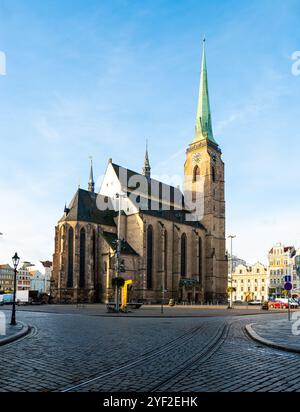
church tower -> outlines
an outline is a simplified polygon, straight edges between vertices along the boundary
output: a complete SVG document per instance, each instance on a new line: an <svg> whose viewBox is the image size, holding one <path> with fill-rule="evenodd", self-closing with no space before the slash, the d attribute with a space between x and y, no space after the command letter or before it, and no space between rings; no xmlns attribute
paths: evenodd
<svg viewBox="0 0 300 412"><path fill-rule="evenodd" d="M222 153L220 148L214 137L212 125L208 87L205 45L204 39L203 46L199 96L194 137L186 152L186 159L184 167L185 181L185 197L190 200L196 211L196 219L200 221L206 229L205 256L205 261L203 270L205 274L205 281L204 290L206 300L217 301L221 301L227 299L227 278L228 274L225 239L225 210L224 187L224 164L221 157Z"/></svg>

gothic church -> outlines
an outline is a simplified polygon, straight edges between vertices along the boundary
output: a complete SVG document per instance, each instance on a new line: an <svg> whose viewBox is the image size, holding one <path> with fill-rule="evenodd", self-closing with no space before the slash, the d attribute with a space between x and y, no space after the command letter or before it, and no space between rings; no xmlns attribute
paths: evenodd
<svg viewBox="0 0 300 412"><path fill-rule="evenodd" d="M198 303L211 302L227 302L227 260L225 246L224 164L221 157L221 150L214 137L212 125L209 97L205 49L204 44L202 60L199 97L194 138L187 149L184 167L184 194L179 189L151 178L151 170L147 149L143 169L141 174L125 169L109 160L106 171L99 194L95 194L92 164L88 186L88 190L78 189L55 229L55 249L53 259L53 272L51 286L51 293L55 302L107 302L114 299L112 280L116 275L116 256L118 235L121 240L122 277L133 281L130 297L131 301L142 300L149 303L156 303L161 301L163 289L166 301L172 297L179 302L186 301ZM186 198L190 198L200 213L193 217ZM133 184L135 180L144 179L146 183L142 186Z"/></svg>

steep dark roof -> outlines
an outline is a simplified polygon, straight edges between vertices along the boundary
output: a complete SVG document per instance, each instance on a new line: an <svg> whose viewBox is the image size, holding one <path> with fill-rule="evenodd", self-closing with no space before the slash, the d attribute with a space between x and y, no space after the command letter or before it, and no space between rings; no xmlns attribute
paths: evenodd
<svg viewBox="0 0 300 412"><path fill-rule="evenodd" d="M121 184L125 184L127 189L129 193L133 191L137 191L137 186L129 186L129 180L134 176L139 176L144 179L147 183L147 192L141 192L142 196L147 197L151 194L151 187L159 187L161 188L160 192L162 192L164 187L166 193L170 193L170 205L173 205L173 202L177 200L177 205L183 208L184 204L184 197L180 189L151 178L147 179L140 173L128 169L122 168L127 171L127 181L125 182L122 181ZM116 164L112 163L112 165L118 178L120 179L120 169L122 167ZM160 193L160 201L162 197Z"/></svg>
<svg viewBox="0 0 300 412"><path fill-rule="evenodd" d="M151 178L147 180L147 192L141 192L140 199L141 197L141 203L140 211L142 214L154 216L163 219L170 220L176 223L186 224L187 225L206 230L204 226L200 222L187 220L186 218L190 212L184 207L184 197L180 189L174 187ZM148 199L153 199L158 202L162 202L162 193L170 193L170 200L164 199L164 203L169 206L167 210L163 209L161 205L161 210L151 210L150 207L145 208L141 205L148 204ZM128 169L123 169L127 171L127 182L121 182L122 185L126 184L127 194L133 191L137 192L137 187L129 186L129 182L130 178L137 175L146 178L140 174ZM159 197L154 199L151 195L151 191L152 185L159 188ZM112 165L118 178L120 178L120 166L116 164L112 163ZM175 210L173 209L175 204Z"/></svg>
<svg viewBox="0 0 300 412"><path fill-rule="evenodd" d="M141 213L145 215L150 215L158 218L163 219L169 220L175 223L182 224L195 227L196 228L206 230L206 229L200 222L196 221L190 221L185 218L188 214L187 212L175 210L166 211L162 210L157 211L147 210L142 210Z"/></svg>
<svg viewBox="0 0 300 412"><path fill-rule="evenodd" d="M69 206L66 210L64 216L60 220L60 222L67 221L82 221L96 223L111 226L116 226L113 218L116 214L114 210L107 210L103 211L98 208L96 203L98 194L81 189L78 189Z"/></svg>
<svg viewBox="0 0 300 412"><path fill-rule="evenodd" d="M102 235L103 237L114 251L118 250L117 249L117 234L109 232L103 232ZM127 254L138 255L135 251L129 244L127 241L123 240L122 239L121 248L121 253L123 254Z"/></svg>

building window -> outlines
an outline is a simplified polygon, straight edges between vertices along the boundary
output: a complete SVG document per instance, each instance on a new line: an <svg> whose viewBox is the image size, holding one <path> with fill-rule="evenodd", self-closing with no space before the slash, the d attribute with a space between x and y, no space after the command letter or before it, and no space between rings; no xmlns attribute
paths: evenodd
<svg viewBox="0 0 300 412"><path fill-rule="evenodd" d="M67 287L69 288L73 287L73 251L74 245L73 247L74 237L74 231L72 227L70 227L68 233L68 270L67 283Z"/></svg>
<svg viewBox="0 0 300 412"><path fill-rule="evenodd" d="M181 277L186 277L187 267L187 238L185 232L181 237Z"/></svg>
<svg viewBox="0 0 300 412"><path fill-rule="evenodd" d="M216 178L216 173L215 168L216 167L212 166L212 181L215 182Z"/></svg>
<svg viewBox="0 0 300 412"><path fill-rule="evenodd" d="M167 289L168 285L167 268L168 268L167 264L168 254L168 239L167 232L165 229L164 236L164 288Z"/></svg>
<svg viewBox="0 0 300 412"><path fill-rule="evenodd" d="M152 288L152 282L153 262L153 229L151 225L147 227L147 288L150 289Z"/></svg>
<svg viewBox="0 0 300 412"><path fill-rule="evenodd" d="M200 176L200 169L198 165L196 165L193 170L193 182L196 182L198 180L198 176Z"/></svg>
<svg viewBox="0 0 300 412"><path fill-rule="evenodd" d="M198 239L198 255L199 253L198 260L198 267L199 283L202 284L202 239L200 236Z"/></svg>
<svg viewBox="0 0 300 412"><path fill-rule="evenodd" d="M93 266L94 283L94 287L96 287L96 266L97 268L96 261L96 232L97 231L93 230L92 241L92 245L93 251L92 249Z"/></svg>
<svg viewBox="0 0 300 412"><path fill-rule="evenodd" d="M79 282L79 286L80 288L84 288L85 286L85 251L86 237L85 230L83 227L80 232L80 263Z"/></svg>

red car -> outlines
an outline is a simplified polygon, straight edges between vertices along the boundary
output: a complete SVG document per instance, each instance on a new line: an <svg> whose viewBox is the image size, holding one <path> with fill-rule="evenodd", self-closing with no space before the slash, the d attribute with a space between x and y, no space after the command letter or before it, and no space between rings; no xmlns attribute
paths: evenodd
<svg viewBox="0 0 300 412"><path fill-rule="evenodd" d="M279 301L269 301L268 304L269 308L271 308L288 309L288 303L283 302Z"/></svg>

